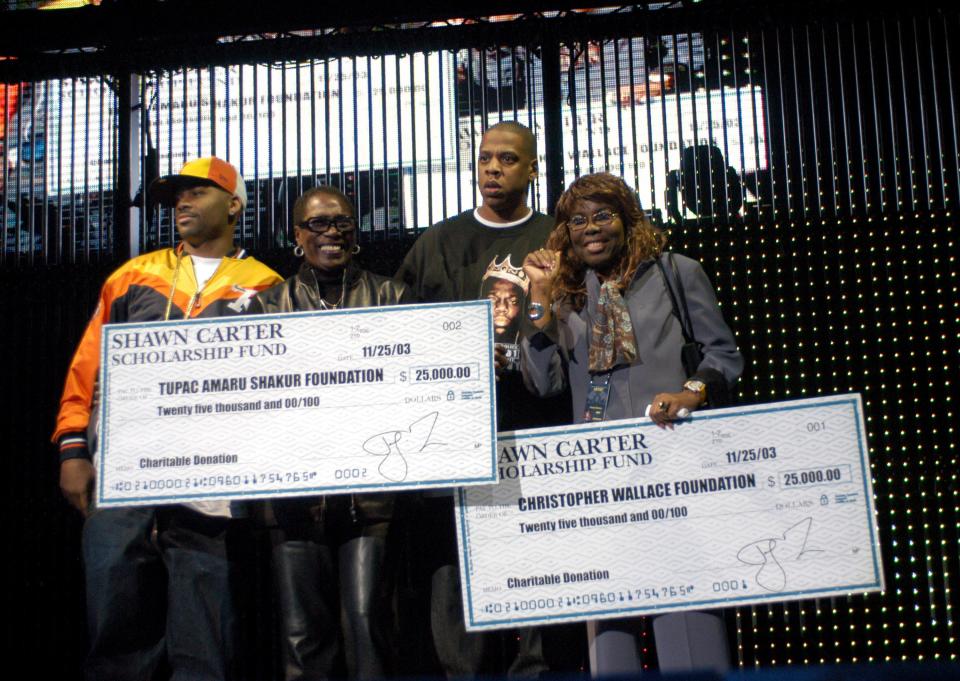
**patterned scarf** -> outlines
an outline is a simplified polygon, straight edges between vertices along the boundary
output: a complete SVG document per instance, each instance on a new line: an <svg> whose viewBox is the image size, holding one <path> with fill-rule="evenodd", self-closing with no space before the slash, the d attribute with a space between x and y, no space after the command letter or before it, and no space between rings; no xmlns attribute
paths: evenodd
<svg viewBox="0 0 960 681"><path fill-rule="evenodd" d="M636 360L638 352L632 324L627 306L615 280L607 280L601 285L595 318L593 324L589 352L589 368L591 372L601 372L608 371L619 364L629 364Z"/></svg>

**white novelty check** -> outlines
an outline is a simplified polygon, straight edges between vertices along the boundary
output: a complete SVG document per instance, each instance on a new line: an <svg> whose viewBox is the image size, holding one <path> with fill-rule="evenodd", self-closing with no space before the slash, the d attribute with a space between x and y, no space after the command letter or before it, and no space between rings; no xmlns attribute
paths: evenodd
<svg viewBox="0 0 960 681"><path fill-rule="evenodd" d="M98 472L96 503L102 507L215 499L236 499L488 484L496 480L495 379L493 371L492 314L488 300L459 303L403 306L104 326L102 337L100 434L96 459Z"/></svg>
<svg viewBox="0 0 960 681"><path fill-rule="evenodd" d="M459 490L456 507L465 615L468 629L490 629L758 603L882 590L883 579L861 400L858 394L698 412L671 431L659 429L648 419L596 423L560 429L540 429L501 434L498 446L499 484Z"/></svg>

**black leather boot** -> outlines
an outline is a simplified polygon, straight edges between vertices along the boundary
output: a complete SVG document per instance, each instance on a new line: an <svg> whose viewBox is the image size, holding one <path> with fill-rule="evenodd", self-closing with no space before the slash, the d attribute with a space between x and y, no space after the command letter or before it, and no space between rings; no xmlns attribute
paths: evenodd
<svg viewBox="0 0 960 681"><path fill-rule="evenodd" d="M274 570L280 613L280 643L286 681L312 681L330 679L339 645L338 638L337 580L330 550L326 546L310 540L288 540L278 544L273 548Z"/></svg>
<svg viewBox="0 0 960 681"><path fill-rule="evenodd" d="M383 624L378 619L386 615L377 609L377 597L384 560L385 541L383 537L361 536L345 542L338 551L341 585L341 613L346 663L349 677L353 679L376 679L385 677L385 661L378 629Z"/></svg>

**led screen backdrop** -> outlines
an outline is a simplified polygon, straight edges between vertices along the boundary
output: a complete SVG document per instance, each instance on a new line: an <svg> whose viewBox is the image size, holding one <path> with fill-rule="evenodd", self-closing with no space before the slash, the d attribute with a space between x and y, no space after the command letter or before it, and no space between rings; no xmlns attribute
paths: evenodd
<svg viewBox="0 0 960 681"><path fill-rule="evenodd" d="M174 172L189 158L216 153L241 167L254 200L242 233L276 245L288 231L289 195L319 181L350 184L369 230L419 229L477 204L472 164L483 129L497 120L519 119L537 133L542 174L561 174L565 185L581 173L607 168L625 177L636 189L644 207L682 220L703 212L695 201L678 201L682 176L691 159L725 178L753 178L727 212L741 215L744 203L757 205L757 173L768 168L764 91L747 70L711 85L706 82L703 36L697 33L567 44L561 46L562 137L549 142L562 148L562 168L551 168L547 158L541 50L538 46L472 49L158 72L138 78L134 132L137 148L146 160L134 177L140 184L158 174ZM5 153L10 194L35 194L32 203L85 204L93 194L111 193L117 172L115 81L101 77L24 84L22 97L10 107ZM153 224L141 192L142 244L167 243L174 236L165 215ZM51 227L30 226L31 215L9 212L6 221L11 232L18 217L24 234L21 249L41 247ZM546 184L537 183L532 202L549 211ZM749 51L749 39L723 49ZM83 248L85 224L73 229Z"/></svg>

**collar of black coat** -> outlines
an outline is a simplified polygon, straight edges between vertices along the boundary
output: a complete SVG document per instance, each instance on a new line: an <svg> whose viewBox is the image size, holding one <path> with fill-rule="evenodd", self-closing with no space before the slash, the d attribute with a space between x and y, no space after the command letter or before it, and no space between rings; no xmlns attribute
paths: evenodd
<svg viewBox="0 0 960 681"><path fill-rule="evenodd" d="M341 273L333 274L313 267L306 261L302 262L298 271L298 276L301 280L312 283L316 281L326 284L331 284L342 282L346 289L350 289L357 285L362 270L351 260Z"/></svg>

